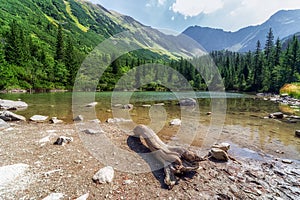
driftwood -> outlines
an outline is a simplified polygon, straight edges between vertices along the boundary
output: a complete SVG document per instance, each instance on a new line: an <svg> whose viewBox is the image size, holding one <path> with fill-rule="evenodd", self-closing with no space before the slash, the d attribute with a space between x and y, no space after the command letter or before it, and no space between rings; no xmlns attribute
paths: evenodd
<svg viewBox="0 0 300 200"><path fill-rule="evenodd" d="M200 157L195 153L182 147L174 146L170 146L161 141L160 139L153 130L144 125L139 125L134 128L133 132L134 132L135 136L141 137L145 140L147 145L151 152L154 152L154 157L162 163L164 167L165 177L164 181L167 186L171 189L176 183L176 179L175 174L191 171L196 171L199 167L199 162L206 159Z"/></svg>

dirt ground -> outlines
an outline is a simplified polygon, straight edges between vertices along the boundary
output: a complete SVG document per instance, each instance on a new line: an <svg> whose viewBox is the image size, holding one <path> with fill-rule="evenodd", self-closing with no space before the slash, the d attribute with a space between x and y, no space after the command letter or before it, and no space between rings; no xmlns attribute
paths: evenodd
<svg viewBox="0 0 300 200"><path fill-rule="evenodd" d="M25 173L17 177L10 183L0 188L0 199L42 199L53 193L63 193L63 199L75 199L87 193L89 199L198 199L290 199L295 200L300 198L300 167L298 161L291 164L283 163L281 159L274 159L269 157L264 160L252 160L237 156L238 161L218 162L211 160L202 161L198 170L193 173L178 175L178 182L172 189L168 189L164 183L164 173L162 169L152 172L138 173L115 170L114 178L111 183L101 184L93 182L92 178L97 171L107 165L96 159L83 142L78 131L74 124L56 124L25 122L10 123L11 128L0 131L0 166L4 166L22 163L29 165ZM123 132L114 124L101 123L103 134L110 138L116 146L133 154L137 153L129 144L128 135ZM59 136L73 137L73 141L63 146L53 144ZM147 151L146 147L137 138L130 141L139 145L140 151ZM202 150L200 154L205 155L208 150ZM145 159L143 164L147 165Z"/></svg>

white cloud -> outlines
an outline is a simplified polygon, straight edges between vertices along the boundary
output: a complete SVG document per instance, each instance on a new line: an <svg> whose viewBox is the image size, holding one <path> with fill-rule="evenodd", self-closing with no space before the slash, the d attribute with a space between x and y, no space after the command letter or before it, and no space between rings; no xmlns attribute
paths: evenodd
<svg viewBox="0 0 300 200"><path fill-rule="evenodd" d="M196 16L202 13L207 14L213 13L223 7L224 3L222 0L176 0L171 7L171 8L174 12L179 13L185 16L186 17L191 17Z"/></svg>
<svg viewBox="0 0 300 200"><path fill-rule="evenodd" d="M158 5L164 5L165 4L167 0L158 0Z"/></svg>

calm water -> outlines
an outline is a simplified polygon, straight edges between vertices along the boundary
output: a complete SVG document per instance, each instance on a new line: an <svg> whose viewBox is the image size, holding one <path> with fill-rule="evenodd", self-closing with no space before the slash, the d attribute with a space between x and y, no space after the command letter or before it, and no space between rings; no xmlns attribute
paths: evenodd
<svg viewBox="0 0 300 200"><path fill-rule="evenodd" d="M268 119L262 119L270 113L282 110L286 112L293 112L292 110L288 110L284 107L272 102L261 100L255 100L253 96L234 93L219 93L199 92L195 93L187 92L174 93L166 92L137 92L131 93L121 92L117 93L107 92L101 92L97 93L49 93L27 94L0 94L1 99L21 100L26 102L30 106L25 110L16 112L28 118L36 114L45 115L62 119L67 123L71 123L74 115L83 114L86 119L93 119L98 118L103 122L112 117L120 117L132 119L135 123L148 125L157 131L160 136L163 140L176 140L176 133L181 128L169 126L169 120L180 117L185 124L197 122L200 128L194 130L196 131L193 143L195 145L201 146L203 142L203 136L218 140L231 142L254 150L259 149L269 153L274 153L276 148L285 152L284 156L294 159L300 160L300 139L294 136L296 130L300 129L300 122L296 123L291 123ZM199 107L193 110L182 110L178 104L178 98L191 97L197 98ZM117 108L111 105L131 103L135 107L130 111ZM98 103L95 108L87 108L85 105L94 101ZM212 112L212 115L207 115L208 112ZM219 134L213 135L219 131ZM150 107L144 105L151 105Z"/></svg>

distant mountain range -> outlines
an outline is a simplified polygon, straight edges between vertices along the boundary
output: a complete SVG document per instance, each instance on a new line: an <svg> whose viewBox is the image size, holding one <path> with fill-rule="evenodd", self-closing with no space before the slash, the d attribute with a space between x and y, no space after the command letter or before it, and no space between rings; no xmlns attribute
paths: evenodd
<svg viewBox="0 0 300 200"><path fill-rule="evenodd" d="M241 29L235 32L231 32L225 31L221 29L217 29L205 27L195 26L189 27L182 33L188 36L195 40L203 46L207 51L227 49L233 51L245 52L250 50L254 50L257 42L259 39L263 47L266 40L266 36L270 28L272 28L274 36L274 40L278 39L277 38L286 40L293 35L300 32L300 9L297 10L283 10L279 11L270 17L267 21L260 25L254 26L249 26Z"/></svg>

